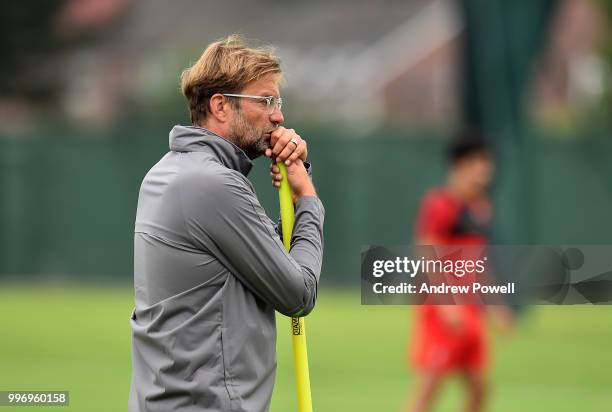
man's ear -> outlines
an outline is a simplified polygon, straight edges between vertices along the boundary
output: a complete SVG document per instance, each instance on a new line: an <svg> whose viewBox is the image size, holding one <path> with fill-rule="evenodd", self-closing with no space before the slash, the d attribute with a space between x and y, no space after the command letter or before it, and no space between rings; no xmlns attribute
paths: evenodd
<svg viewBox="0 0 612 412"><path fill-rule="evenodd" d="M221 93L217 93L210 97L209 106L210 112L213 117L219 122L224 123L228 121L229 117L228 108L229 110L229 102L225 96L224 97Z"/></svg>

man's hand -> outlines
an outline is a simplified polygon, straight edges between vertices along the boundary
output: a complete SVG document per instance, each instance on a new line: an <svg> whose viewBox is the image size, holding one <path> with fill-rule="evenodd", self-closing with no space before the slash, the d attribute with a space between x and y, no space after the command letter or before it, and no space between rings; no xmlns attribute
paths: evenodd
<svg viewBox="0 0 612 412"><path fill-rule="evenodd" d="M298 202L301 197L306 196L316 196L316 191L313 185L301 159L297 159L288 166L286 166L288 179L289 184L292 190L294 204ZM272 178L272 183L274 187L279 188L282 177L279 167L276 163L272 163L270 167L270 175Z"/></svg>
<svg viewBox="0 0 612 412"><path fill-rule="evenodd" d="M287 129L279 125L271 134L270 148L265 150L265 156L270 157L275 163L284 162L287 167L297 160L306 161L308 152L307 149L307 143L292 129Z"/></svg>

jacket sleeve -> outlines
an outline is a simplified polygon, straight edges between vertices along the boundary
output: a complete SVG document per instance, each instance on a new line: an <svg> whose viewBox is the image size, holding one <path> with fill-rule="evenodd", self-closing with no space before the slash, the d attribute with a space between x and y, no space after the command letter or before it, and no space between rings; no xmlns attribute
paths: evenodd
<svg viewBox="0 0 612 412"><path fill-rule="evenodd" d="M303 197L296 205L295 223L290 252L286 252L272 222L265 213L247 179L232 170L213 176L184 179L181 186L181 202L188 231L198 247L203 248L215 256L244 284L257 296L270 304L278 311L288 316L304 316L312 310L315 304L322 263L324 208L318 197Z"/></svg>

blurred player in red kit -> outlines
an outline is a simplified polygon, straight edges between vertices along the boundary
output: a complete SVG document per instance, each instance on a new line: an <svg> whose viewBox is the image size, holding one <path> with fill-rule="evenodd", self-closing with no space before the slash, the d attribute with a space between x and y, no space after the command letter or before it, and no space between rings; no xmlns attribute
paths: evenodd
<svg viewBox="0 0 612 412"><path fill-rule="evenodd" d="M455 373L459 373L465 384L467 395L466 412L482 411L486 393L486 374L488 346L486 340L485 318L484 307L475 305L424 305L416 307L416 316L414 340L411 350L411 359L421 378L415 398L411 399L410 412L429 411L446 376ZM432 189L426 193L421 202L416 222L415 243L422 245L484 245L488 243L492 211L492 207L487 191L493 176L494 166L491 154L485 141L477 135L463 134L452 140L448 152L449 169L446 185ZM503 326L509 329L511 321L510 313L505 306L494 306Z"/></svg>

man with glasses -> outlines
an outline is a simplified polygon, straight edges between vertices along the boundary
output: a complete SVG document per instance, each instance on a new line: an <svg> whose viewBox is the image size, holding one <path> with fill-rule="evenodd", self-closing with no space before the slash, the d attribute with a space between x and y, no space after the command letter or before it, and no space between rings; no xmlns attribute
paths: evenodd
<svg viewBox="0 0 612 412"><path fill-rule="evenodd" d="M283 127L282 101L278 85L282 75L278 58L267 48L249 48L239 36L232 36L209 45L195 65L184 71L181 77L182 90L188 102L192 126L175 126L170 133L170 150L145 176L140 191L135 225L134 258L135 309L132 315L133 369L129 411L265 411L269 407L275 376L275 310L289 316L306 316L314 307L321 268L323 247L322 233L324 210L310 179L306 143L295 131ZM252 159L261 155L271 158L272 184L278 187L282 178L275 163L284 161L295 204L295 225L289 254L283 248L278 229L265 214L246 175L252 167Z"/></svg>

